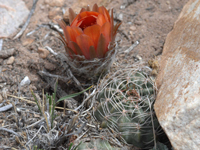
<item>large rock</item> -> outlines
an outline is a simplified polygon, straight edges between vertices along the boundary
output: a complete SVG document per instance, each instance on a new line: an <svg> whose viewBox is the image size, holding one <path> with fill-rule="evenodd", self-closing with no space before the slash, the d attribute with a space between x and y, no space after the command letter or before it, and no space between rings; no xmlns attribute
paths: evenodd
<svg viewBox="0 0 200 150"><path fill-rule="evenodd" d="M16 33L17 29L18 29L19 25L21 25L27 17L29 13L29 11L26 6L24 2L21 0L0 0L0 34L0 38L6 38Z"/></svg>
<svg viewBox="0 0 200 150"><path fill-rule="evenodd" d="M161 125L170 139L171 143L175 150L200 150L200 0L190 0L184 7L177 21L176 21L173 29L168 35L165 43L161 61L160 71L157 78L158 93L157 98L155 104L155 111L159 121Z"/></svg>

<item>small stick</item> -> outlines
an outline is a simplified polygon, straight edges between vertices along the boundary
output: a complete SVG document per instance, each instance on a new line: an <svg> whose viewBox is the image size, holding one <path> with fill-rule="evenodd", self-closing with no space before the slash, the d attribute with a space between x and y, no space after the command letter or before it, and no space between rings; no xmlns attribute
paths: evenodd
<svg viewBox="0 0 200 150"><path fill-rule="evenodd" d="M82 104L77 107L78 108L73 109L76 110L76 111L80 109L88 99L89 99L96 93L96 89L94 89L92 93L81 103Z"/></svg>
<svg viewBox="0 0 200 150"><path fill-rule="evenodd" d="M2 50L3 44L3 39L0 39L0 52Z"/></svg>
<svg viewBox="0 0 200 150"><path fill-rule="evenodd" d="M136 47L139 43L139 41L136 41L135 43L131 45L128 49L124 51L124 53L128 53Z"/></svg>
<svg viewBox="0 0 200 150"><path fill-rule="evenodd" d="M0 108L0 112L3 112L8 110L12 108L14 106L11 104L4 106Z"/></svg>
<svg viewBox="0 0 200 150"><path fill-rule="evenodd" d="M45 118L42 118L42 119L24 128L27 128L25 129L32 127L33 127L39 123L45 120Z"/></svg>
<svg viewBox="0 0 200 150"><path fill-rule="evenodd" d="M33 3L32 7L27 20L24 25L20 31L13 39L14 40L21 36L27 27L30 21L31 17L33 14L36 7L37 1L39 0L34 0Z"/></svg>
<svg viewBox="0 0 200 150"><path fill-rule="evenodd" d="M41 126L37 132L33 137L33 138L29 140L26 144L27 145L37 136L42 128L44 128L44 126Z"/></svg>
<svg viewBox="0 0 200 150"><path fill-rule="evenodd" d="M5 131L13 134L19 137L20 137L22 136L12 130L6 128L0 127L0 131Z"/></svg>
<svg viewBox="0 0 200 150"><path fill-rule="evenodd" d="M67 82L71 79L69 78L64 77L57 75L51 74L47 72L43 71L39 71L39 74L42 74L49 77L62 79L63 81Z"/></svg>

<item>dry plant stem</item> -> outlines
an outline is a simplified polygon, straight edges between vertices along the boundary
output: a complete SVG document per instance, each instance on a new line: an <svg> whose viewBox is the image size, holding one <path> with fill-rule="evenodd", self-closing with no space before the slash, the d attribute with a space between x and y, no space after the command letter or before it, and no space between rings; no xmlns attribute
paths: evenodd
<svg viewBox="0 0 200 150"><path fill-rule="evenodd" d="M41 126L37 132L32 139L31 139L25 144L27 145L36 137L42 128L44 128L44 126Z"/></svg>
<svg viewBox="0 0 200 150"><path fill-rule="evenodd" d="M59 54L53 51L50 47L46 46L45 49L46 47L48 51L49 49L49 53L50 52L56 57L60 59L62 63L66 65L66 68L69 68L67 64L65 63L64 62L65 59L68 59L63 55L65 54ZM75 77L72 73L70 69L68 69L68 73L71 79L72 78L73 79L79 89L79 90L83 91L84 90L81 85L80 83ZM84 94L87 98L88 97L88 93L86 92L84 92Z"/></svg>
<svg viewBox="0 0 200 150"><path fill-rule="evenodd" d="M54 30L62 34L63 34L63 30L56 24L50 23L46 24L53 30Z"/></svg>
<svg viewBox="0 0 200 150"><path fill-rule="evenodd" d="M32 127L33 127L41 122L45 120L45 118L42 118L42 119L24 128L26 129Z"/></svg>
<svg viewBox="0 0 200 150"><path fill-rule="evenodd" d="M26 23L25 23L20 31L13 39L14 40L20 37L23 33L27 27L30 21L31 17L33 14L35 10L36 6L38 0L34 0L33 3L32 7L27 20Z"/></svg>
<svg viewBox="0 0 200 150"><path fill-rule="evenodd" d="M54 75L44 71L39 71L39 74L42 74L49 77L56 78L63 80L65 82L67 82L71 79L69 78L63 77L58 75Z"/></svg>
<svg viewBox="0 0 200 150"><path fill-rule="evenodd" d="M92 93L85 99L83 101L81 104L82 105L80 105L76 108L74 109L77 110L78 110L85 105L83 104L88 100L96 93L96 89L94 89Z"/></svg>
<svg viewBox="0 0 200 150"><path fill-rule="evenodd" d="M0 131L5 131L13 134L17 136L22 138L21 135L20 135L12 130L6 128L0 127Z"/></svg>
<svg viewBox="0 0 200 150"><path fill-rule="evenodd" d="M38 73L43 80L47 82L50 86L53 91L54 89L54 84L56 83L52 82L52 81L51 77L46 76L45 77L43 73L39 72ZM56 96L60 98L64 96L68 95L66 92L61 89L59 85L58 84L57 89ZM72 97L71 99L73 99Z"/></svg>
<svg viewBox="0 0 200 150"><path fill-rule="evenodd" d="M2 50L3 44L3 39L0 39L0 52Z"/></svg>
<svg viewBox="0 0 200 150"><path fill-rule="evenodd" d="M10 147L9 146L3 145L2 145L1 144L0 149L15 149Z"/></svg>
<svg viewBox="0 0 200 150"><path fill-rule="evenodd" d="M1 108L6 101L5 99L0 105Z"/></svg>
<svg viewBox="0 0 200 150"><path fill-rule="evenodd" d="M4 106L0 108L0 112L3 112L8 110L12 108L14 106L11 104Z"/></svg>
<svg viewBox="0 0 200 150"><path fill-rule="evenodd" d="M139 43L139 41L136 41L136 42L129 47L129 48L124 51L124 53L128 53L136 47Z"/></svg>

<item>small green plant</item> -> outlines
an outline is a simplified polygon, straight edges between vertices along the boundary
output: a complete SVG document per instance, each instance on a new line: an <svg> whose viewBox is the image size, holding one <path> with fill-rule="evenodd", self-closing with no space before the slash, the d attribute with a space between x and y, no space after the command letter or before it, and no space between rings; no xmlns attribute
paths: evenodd
<svg viewBox="0 0 200 150"><path fill-rule="evenodd" d="M73 148L73 150L77 150L78 148L82 143L81 141L77 146ZM68 149L68 150L72 150L73 143L70 143L70 145Z"/></svg>
<svg viewBox="0 0 200 150"><path fill-rule="evenodd" d="M64 100L75 97L90 89L92 86L80 92L68 95L61 98L56 102L56 94L58 83L58 82L57 80L55 86L54 91L55 92L51 94L53 95L51 95L47 93L46 96L46 101L47 111L50 116L50 122L48 121L47 116L45 113L45 108L44 108L45 106L44 101L45 103L44 95L44 91L43 94L43 104L41 104L41 101L37 99L35 95L31 89L31 92L37 105L40 112L45 118L47 125L47 127L48 131L53 128L53 122L56 117L55 113L54 115L56 104L57 103Z"/></svg>

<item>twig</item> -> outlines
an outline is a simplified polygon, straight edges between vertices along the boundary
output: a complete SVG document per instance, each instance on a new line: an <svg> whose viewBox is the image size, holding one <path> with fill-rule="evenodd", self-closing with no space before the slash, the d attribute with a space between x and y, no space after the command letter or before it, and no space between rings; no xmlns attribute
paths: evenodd
<svg viewBox="0 0 200 150"><path fill-rule="evenodd" d="M67 83L70 79L70 78L63 77L58 75L54 75L44 71L39 71L39 73L49 77L62 79L64 81Z"/></svg>
<svg viewBox="0 0 200 150"><path fill-rule="evenodd" d="M92 93L80 104L82 105L80 105L76 108L73 110L78 110L83 106L85 102L89 99L96 93L96 89L94 89Z"/></svg>
<svg viewBox="0 0 200 150"><path fill-rule="evenodd" d="M139 41L136 41L136 42L129 47L129 48L124 51L124 53L128 53L136 47L139 43Z"/></svg>
<svg viewBox="0 0 200 150"><path fill-rule="evenodd" d="M0 112L3 112L8 110L12 108L14 106L11 104L4 106L0 108Z"/></svg>
<svg viewBox="0 0 200 150"><path fill-rule="evenodd" d="M2 50L3 44L3 39L0 39L0 52Z"/></svg>
<svg viewBox="0 0 200 150"><path fill-rule="evenodd" d="M0 127L0 131L5 131L13 134L19 137L20 137L22 136L12 130L6 128Z"/></svg>
<svg viewBox="0 0 200 150"><path fill-rule="evenodd" d="M36 137L42 128L44 128L44 126L41 126L37 132L32 139L31 139L25 144L27 145Z"/></svg>
<svg viewBox="0 0 200 150"><path fill-rule="evenodd" d="M80 83L72 73L70 69L68 69L69 76L73 79L79 89L82 91L84 90L81 85ZM85 96L88 97L88 93L86 92L84 92Z"/></svg>
<svg viewBox="0 0 200 150"><path fill-rule="evenodd" d="M39 0L34 0L33 3L32 7L27 20L24 25L20 31L13 39L14 40L22 35L25 30L27 27L30 21L31 17L33 14L36 7L37 1Z"/></svg>
<svg viewBox="0 0 200 150"><path fill-rule="evenodd" d="M59 54L55 52L54 53L53 49L52 49L48 46L46 46L44 47L54 55L57 56Z"/></svg>
<svg viewBox="0 0 200 150"><path fill-rule="evenodd" d="M41 122L45 120L45 118L42 118L42 119L24 128L27 128L25 129L32 127L33 127Z"/></svg>

